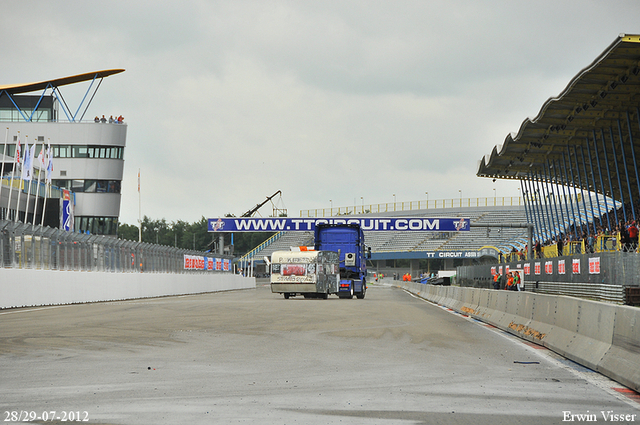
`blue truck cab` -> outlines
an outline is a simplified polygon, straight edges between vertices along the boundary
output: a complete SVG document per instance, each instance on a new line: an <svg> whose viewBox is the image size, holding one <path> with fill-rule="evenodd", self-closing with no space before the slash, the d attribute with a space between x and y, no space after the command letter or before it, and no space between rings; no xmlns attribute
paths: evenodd
<svg viewBox="0 0 640 425"><path fill-rule="evenodd" d="M337 295L341 298L351 298L355 295L359 299L364 299L367 287L366 282L366 259L372 255L365 245L363 232L359 225L355 224L317 224L315 228L315 250L322 251L333 251L339 253L339 264L340 276Z"/></svg>

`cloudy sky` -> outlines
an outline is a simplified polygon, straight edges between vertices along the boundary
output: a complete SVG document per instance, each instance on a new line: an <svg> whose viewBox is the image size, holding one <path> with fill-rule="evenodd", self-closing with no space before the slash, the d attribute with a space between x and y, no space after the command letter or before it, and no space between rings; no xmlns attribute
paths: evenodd
<svg viewBox="0 0 640 425"><path fill-rule="evenodd" d="M126 72L105 79L86 116L122 114L128 126L120 221L134 225L138 217L137 171L142 173L142 214L157 219L192 221L231 213L238 216L279 189L283 194L281 203L292 217L307 209L394 202L426 200L460 198L487 196L518 196L518 183L476 178L477 161L519 128L524 118L536 116L545 100L560 93L572 77L594 60L621 33L640 33L640 1L627 1L425 1L227 1L185 0L178 2L134 1L3 1L0 18L2 70L0 84L26 83L104 69L125 68ZM74 110L87 86L69 87L62 91ZM268 203L261 211L263 217L272 213Z"/></svg>

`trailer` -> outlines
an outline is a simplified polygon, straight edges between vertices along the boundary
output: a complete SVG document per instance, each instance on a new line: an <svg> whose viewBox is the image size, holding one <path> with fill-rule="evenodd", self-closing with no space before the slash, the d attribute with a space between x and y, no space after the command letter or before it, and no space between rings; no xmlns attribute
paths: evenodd
<svg viewBox="0 0 640 425"><path fill-rule="evenodd" d="M271 289L273 293L282 293L285 299L299 295L309 298L328 298L328 294L334 294L338 292L338 284L340 277L338 253L330 251L275 251L271 256Z"/></svg>
<svg viewBox="0 0 640 425"><path fill-rule="evenodd" d="M274 252L271 257L271 289L273 293L282 293L286 299L298 295L302 295L306 298L326 298L331 294L335 294L340 298L351 299L354 295L359 299L364 299L367 290L366 277L366 258L370 258L370 252L365 248L363 231L358 224L318 224L314 230L315 241L314 246L311 250L281 251Z"/></svg>

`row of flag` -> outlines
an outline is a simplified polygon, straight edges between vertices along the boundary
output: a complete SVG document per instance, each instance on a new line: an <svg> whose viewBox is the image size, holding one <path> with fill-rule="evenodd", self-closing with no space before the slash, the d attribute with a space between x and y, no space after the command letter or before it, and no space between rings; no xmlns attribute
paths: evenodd
<svg viewBox="0 0 640 425"><path fill-rule="evenodd" d="M23 148L20 138L20 132L18 132L17 141L14 159L15 163L11 175L12 182L10 186L9 195L9 203L7 209L9 214L11 210L10 207L14 185L13 180L16 176L16 172L21 166L20 179L20 189L22 186L22 181L29 181L29 187L27 193L31 193L31 185L33 180L34 166L37 162L41 171L38 175L37 185L39 186L42 176L42 170L46 170L45 183L49 191L52 183L53 161L53 157L50 144L48 142L46 152L44 142L36 159L35 155L37 143L29 146L28 141ZM0 175L4 175L4 169L8 136L8 127L2 151L3 157ZM18 221L18 210L20 203L20 196L23 191L19 189L16 206L14 220ZM24 216L26 222L29 210L29 202L27 202ZM38 197L36 197L35 204L35 209L37 210ZM45 195L43 210L46 209L46 197ZM41 225L44 225L44 214L42 214ZM35 226L35 213L34 215L33 225ZM0 183L0 193L2 189L2 185Z"/></svg>
<svg viewBox="0 0 640 425"><path fill-rule="evenodd" d="M15 161L18 166L22 165L21 179L25 181L30 181L32 180L36 147L36 142L30 148L27 142L26 146L23 154L19 133L18 135L15 156ZM37 160L41 170L45 169L46 164L46 183L50 185L51 181L53 168L53 162L51 148L50 144L47 145L46 154L44 150L44 142L37 158Z"/></svg>

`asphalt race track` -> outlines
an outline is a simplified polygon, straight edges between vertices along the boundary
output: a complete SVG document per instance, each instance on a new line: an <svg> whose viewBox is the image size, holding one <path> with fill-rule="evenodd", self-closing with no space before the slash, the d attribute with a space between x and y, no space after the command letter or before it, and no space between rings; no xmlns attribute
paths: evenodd
<svg viewBox="0 0 640 425"><path fill-rule="evenodd" d="M365 300L283 298L259 283L258 289L189 296L0 311L0 412L3 423L17 422L30 415L31 423L66 424L76 418L91 424L359 424L555 424L584 421L611 422L612 414L628 423L640 423L640 404L616 383L545 350L532 346L504 333L389 286L370 286Z"/></svg>

